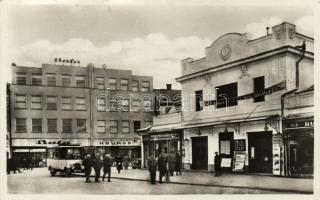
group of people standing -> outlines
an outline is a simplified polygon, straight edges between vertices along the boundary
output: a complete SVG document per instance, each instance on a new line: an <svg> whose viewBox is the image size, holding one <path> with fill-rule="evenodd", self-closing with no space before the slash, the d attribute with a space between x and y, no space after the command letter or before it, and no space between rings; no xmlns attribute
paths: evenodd
<svg viewBox="0 0 320 200"><path fill-rule="evenodd" d="M93 168L95 172L95 182L99 182L100 174L102 168L103 168L103 172L102 181L104 181L106 175L108 174L108 182L111 182L111 168L113 164L113 161L110 155L111 154L105 154L103 158L102 159L99 155L95 155L91 156L89 153L85 158L83 162L86 180L87 183L91 182L90 177L92 169Z"/></svg>
<svg viewBox="0 0 320 200"><path fill-rule="evenodd" d="M23 157L19 159L15 157L11 158L7 158L7 174L11 174L10 173L12 170L15 174L17 172L21 173L22 172L21 169L26 170L33 169L34 164L35 160L30 157Z"/></svg>
<svg viewBox="0 0 320 200"><path fill-rule="evenodd" d="M150 174L150 180L151 184L156 184L156 172L158 168L159 174L159 183L162 184L163 182L162 180L164 176L166 177L166 181L170 181L170 180L169 176L173 176L175 170L176 174L177 175L181 175L181 157L179 153L177 152L172 151L168 154L165 153L165 150L162 150L157 160L156 159L153 155L149 157L148 163L148 167Z"/></svg>

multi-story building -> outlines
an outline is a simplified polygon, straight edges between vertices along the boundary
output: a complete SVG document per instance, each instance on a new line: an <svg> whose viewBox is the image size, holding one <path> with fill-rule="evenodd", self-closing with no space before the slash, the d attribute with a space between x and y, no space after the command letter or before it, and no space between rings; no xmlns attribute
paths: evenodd
<svg viewBox="0 0 320 200"><path fill-rule="evenodd" d="M13 66L12 84L10 89L11 97L11 119L12 147L14 155L32 154L45 159L48 147L61 143L79 144L85 147L92 147L97 152L103 153L108 152L114 156L118 154L140 157L141 151L141 141L135 130L152 125L153 108L154 104L153 81L152 77L132 75L132 71L105 68L95 68L91 63L86 67L69 66L48 64L43 64L41 68L17 66Z"/></svg>
<svg viewBox="0 0 320 200"><path fill-rule="evenodd" d="M214 170L214 154L218 151L222 158L222 169L233 171L247 171L257 173L285 174L290 167L288 163L292 157L294 150L292 150L290 159L288 145L296 144L292 139L288 142L284 133L287 128L282 125L285 119L289 120L292 115L300 105L290 105L288 98L311 87L314 83L313 79L314 39L296 32L296 26L286 22L272 27L272 33L267 32L265 36L249 41L246 34L230 33L221 36L206 49L206 57L196 60L189 58L182 60L182 76L176 79L182 86L182 129L184 133L184 147L185 155L183 159L185 167L197 170ZM307 153L303 153L302 146L306 141L313 144L313 115L312 108L306 108L313 103L313 98L308 96L308 105L304 105L305 109L300 109L300 119L305 111L308 115L308 132L300 130L301 135L308 139L301 142L300 147L295 149L297 155L308 155L308 159L294 160L300 162L300 166L307 165L313 169L313 149L308 148ZM295 100L296 104L300 104L304 100Z"/></svg>

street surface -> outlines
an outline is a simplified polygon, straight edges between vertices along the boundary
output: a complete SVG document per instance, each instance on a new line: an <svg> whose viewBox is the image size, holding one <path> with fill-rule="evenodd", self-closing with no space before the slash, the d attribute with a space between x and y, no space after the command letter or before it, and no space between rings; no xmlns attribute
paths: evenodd
<svg viewBox="0 0 320 200"><path fill-rule="evenodd" d="M117 173L115 173L116 169L113 169L114 176L119 178L113 178L111 183L105 181L97 183L96 182L86 183L84 177L80 176L74 176L66 179L63 175L56 175L55 177L51 177L47 168L38 168L31 171L29 170L22 173L12 174L8 175L8 193L11 194L163 194L161 195L170 194L269 194L292 193L287 191L283 192L279 191L275 191L255 189L228 187L220 187L201 185L192 185L180 183L181 184L172 183L168 183L152 185L145 179L135 180L134 179L130 180L121 179ZM144 173L147 170L136 170L130 169L126 171L122 171L122 174L136 174L142 172ZM92 176L91 181L95 180Z"/></svg>

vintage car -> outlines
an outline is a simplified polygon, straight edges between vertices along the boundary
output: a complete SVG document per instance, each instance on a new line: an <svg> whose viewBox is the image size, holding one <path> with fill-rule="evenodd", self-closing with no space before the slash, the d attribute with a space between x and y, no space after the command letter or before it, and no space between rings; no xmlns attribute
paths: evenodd
<svg viewBox="0 0 320 200"><path fill-rule="evenodd" d="M57 146L48 148L48 154L47 163L48 169L50 172L51 176L55 176L57 172L63 173L66 177L70 177L73 173L79 172L83 172L83 169L82 162L85 152L84 148L79 145L59 145Z"/></svg>

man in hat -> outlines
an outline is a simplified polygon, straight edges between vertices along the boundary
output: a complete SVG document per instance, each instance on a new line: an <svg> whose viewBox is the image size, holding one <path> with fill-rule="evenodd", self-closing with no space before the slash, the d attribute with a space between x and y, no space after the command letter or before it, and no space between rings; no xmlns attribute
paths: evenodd
<svg viewBox="0 0 320 200"><path fill-rule="evenodd" d="M111 176L111 167L113 164L113 162L111 158L110 154L106 154L103 160L103 174L102 181L104 181L106 175L108 172L108 182L111 182L110 178Z"/></svg>
<svg viewBox="0 0 320 200"><path fill-rule="evenodd" d="M92 168L92 161L91 156L89 153L87 156L86 154L84 161L83 160L84 169L86 180L87 183L91 182L90 177L91 172Z"/></svg>

